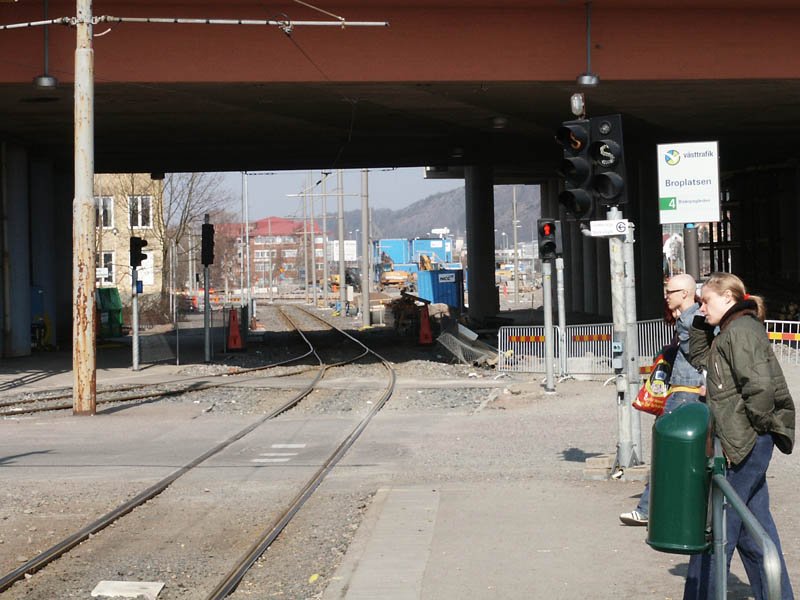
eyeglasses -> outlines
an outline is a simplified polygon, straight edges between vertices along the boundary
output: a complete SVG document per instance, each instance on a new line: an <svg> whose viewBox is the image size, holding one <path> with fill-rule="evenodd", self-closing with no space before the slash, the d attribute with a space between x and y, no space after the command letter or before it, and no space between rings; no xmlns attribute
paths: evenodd
<svg viewBox="0 0 800 600"><path fill-rule="evenodd" d="M678 292L685 291L681 289L670 290L666 289L668 290L665 290L665 296L671 295L672 294Z"/></svg>

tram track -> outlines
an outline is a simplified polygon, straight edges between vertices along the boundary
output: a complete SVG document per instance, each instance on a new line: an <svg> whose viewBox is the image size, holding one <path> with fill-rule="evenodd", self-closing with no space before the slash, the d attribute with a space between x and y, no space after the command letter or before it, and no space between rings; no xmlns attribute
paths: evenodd
<svg viewBox="0 0 800 600"><path fill-rule="evenodd" d="M168 383L116 386L98 390L96 404L103 405L140 402L175 397L188 393L224 387L232 387L241 382L240 376L257 374L298 363L312 355L313 350L309 349L299 355L280 361L254 367L232 367L224 372L190 376L172 380ZM0 418L58 410L68 410L73 408L73 403L64 401L72 398L72 389L60 392L46 391L38 393L32 397L0 402ZM311 368L307 367L275 375L275 377L289 377L307 372ZM232 378L225 381L207 381L223 378ZM125 395L124 392L134 390L137 392ZM287 321L292 330L296 330L291 322ZM285 319L284 314L278 309L278 314ZM157 387L163 389L151 389Z"/></svg>
<svg viewBox="0 0 800 600"><path fill-rule="evenodd" d="M347 434L321 464L314 474L305 481L283 511L274 517L251 544L248 549L212 590L207 598L224 598L234 590L248 570L272 543L319 486L325 477L358 438L374 416L382 407L394 391L395 375L392 365L349 334L334 327L316 315L293 306L291 311L300 311L328 327L336 329L351 342L361 348L355 356L334 362L324 362L298 325L294 325L309 345L311 352L318 362L317 374L309 384L287 402L258 419L223 442L218 444L147 489L27 562L0 580L0 591L6 590L15 582L35 572L64 555L76 546L157 496L185 475L257 429L264 423L284 413L297 405L313 391L326 372L336 367L347 365L371 355L376 356L386 373L388 382L378 399L372 403L372 407ZM281 309L287 319L292 319Z"/></svg>

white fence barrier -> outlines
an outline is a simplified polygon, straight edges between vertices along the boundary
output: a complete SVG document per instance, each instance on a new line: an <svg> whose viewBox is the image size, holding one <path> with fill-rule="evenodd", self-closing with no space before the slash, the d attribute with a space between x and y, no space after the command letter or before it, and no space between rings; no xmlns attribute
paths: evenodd
<svg viewBox="0 0 800 600"><path fill-rule="evenodd" d="M587 325L572 325L565 328L565 340L566 372L560 375L613 375L612 353L613 323ZM544 326L506 326L499 329L498 336L499 359L497 367L499 371L545 373ZM638 361L640 372L644 377L649 372L654 358L671 340L674 335L674 327L658 319L637 322L639 354ZM765 325L776 356L782 364L800 365L800 322L766 320ZM554 326L555 346L554 368L559 371L561 351L557 342L559 335L559 328Z"/></svg>
<svg viewBox="0 0 800 600"><path fill-rule="evenodd" d="M788 321L766 320L767 333L772 345L773 350L779 362L783 364L796 365L800 364L800 322L796 321Z"/></svg>

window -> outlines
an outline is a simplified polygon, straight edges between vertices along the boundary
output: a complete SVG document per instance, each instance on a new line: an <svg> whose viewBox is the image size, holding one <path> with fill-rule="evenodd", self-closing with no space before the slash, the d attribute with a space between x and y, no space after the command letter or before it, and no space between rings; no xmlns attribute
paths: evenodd
<svg viewBox="0 0 800 600"><path fill-rule="evenodd" d="M96 227L113 228L113 197L109 196L95 196L95 205Z"/></svg>
<svg viewBox="0 0 800 600"><path fill-rule="evenodd" d="M148 228L152 226L152 196L128 196L129 204L130 228Z"/></svg>
<svg viewBox="0 0 800 600"><path fill-rule="evenodd" d="M114 252L104 251L96 255L96 281L101 284L104 283L114 283Z"/></svg>

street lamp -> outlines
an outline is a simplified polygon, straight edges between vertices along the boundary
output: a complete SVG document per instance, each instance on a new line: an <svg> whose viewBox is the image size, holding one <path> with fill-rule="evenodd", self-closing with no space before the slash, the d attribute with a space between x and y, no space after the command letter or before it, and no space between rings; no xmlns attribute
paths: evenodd
<svg viewBox="0 0 800 600"><path fill-rule="evenodd" d="M507 240L507 236L506 232L501 232L502 237L503 241L503 246L504 250L507 250L508 249Z"/></svg>

